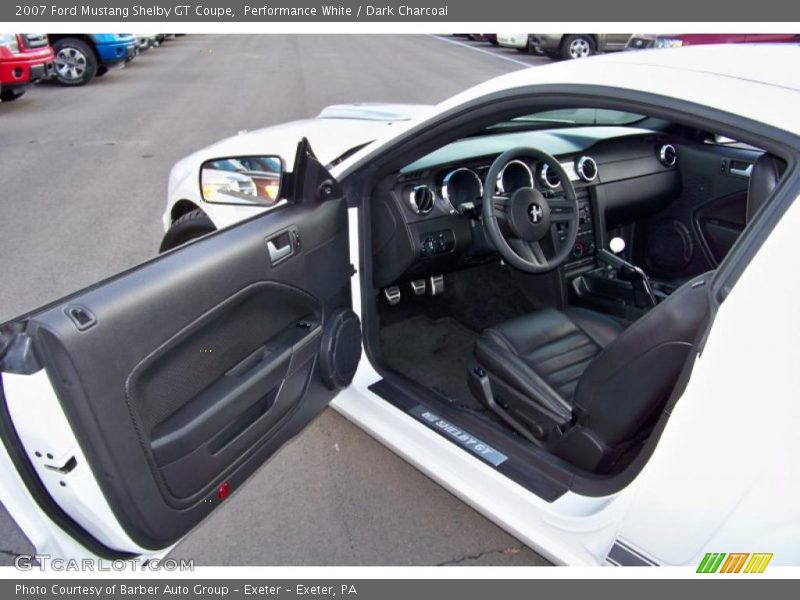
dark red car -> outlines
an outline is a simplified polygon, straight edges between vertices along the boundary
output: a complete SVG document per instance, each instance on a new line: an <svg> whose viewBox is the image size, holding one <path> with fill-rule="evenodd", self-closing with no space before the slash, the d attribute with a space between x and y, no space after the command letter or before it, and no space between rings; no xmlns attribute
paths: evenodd
<svg viewBox="0 0 800 600"><path fill-rule="evenodd" d="M710 44L743 43L800 43L800 34L795 33L791 34L633 34L626 45L626 50L634 50L652 48L671 48L691 45Z"/></svg>
<svg viewBox="0 0 800 600"><path fill-rule="evenodd" d="M0 34L0 99L5 102L15 100L24 94L27 89L40 80L51 76L54 71L54 55L46 34Z"/></svg>

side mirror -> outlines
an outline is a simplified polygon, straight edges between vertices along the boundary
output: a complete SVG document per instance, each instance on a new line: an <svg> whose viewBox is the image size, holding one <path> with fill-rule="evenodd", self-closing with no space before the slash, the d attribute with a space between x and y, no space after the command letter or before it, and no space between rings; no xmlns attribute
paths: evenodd
<svg viewBox="0 0 800 600"><path fill-rule="evenodd" d="M215 159L204 162L200 171L200 184L202 197L206 202L225 204L254 204L268 206L275 204L280 198L281 184L283 172L283 160L278 156L241 156Z"/></svg>

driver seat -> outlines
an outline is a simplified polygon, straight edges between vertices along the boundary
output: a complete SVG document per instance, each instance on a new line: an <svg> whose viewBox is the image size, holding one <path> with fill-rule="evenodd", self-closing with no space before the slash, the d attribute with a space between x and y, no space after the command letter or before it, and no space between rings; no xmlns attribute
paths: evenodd
<svg viewBox="0 0 800 600"><path fill-rule="evenodd" d="M707 318L709 273L690 280L660 304L626 329L613 319L600 313L580 308L544 309L511 320L486 330L476 343L469 376L469 385L474 395L518 433L582 469L592 472L607 472L622 455L646 436L665 404Z"/></svg>
<svg viewBox="0 0 800 600"><path fill-rule="evenodd" d="M696 349L697 338L709 316L708 283L713 271L687 281L671 295L626 329L610 317L593 311L571 307L561 311L549 308L516 318L486 330L476 343L468 378L472 393L519 434L584 470L597 473L608 472L624 453L646 438L666 404L687 359ZM765 153L756 161L750 178L747 201L747 221L751 220L774 191L786 164Z"/></svg>

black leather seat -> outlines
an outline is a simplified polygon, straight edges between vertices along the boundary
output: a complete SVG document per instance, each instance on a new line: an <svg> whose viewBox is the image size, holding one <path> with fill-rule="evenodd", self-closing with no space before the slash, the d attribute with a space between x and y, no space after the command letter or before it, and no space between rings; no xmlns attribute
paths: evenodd
<svg viewBox="0 0 800 600"><path fill-rule="evenodd" d="M770 154L763 154L754 164L750 177L748 187L746 214L746 222L749 223L761 207L772 194L780 179L786 167L785 162Z"/></svg>
<svg viewBox="0 0 800 600"><path fill-rule="evenodd" d="M477 342L469 382L474 394L516 431L532 441L549 449L578 467L593 472L607 472L625 451L640 441L652 426L666 402L708 314L708 274L690 280L655 308L626 329L607 316L593 311L571 308L565 310L545 309L512 320L487 330Z"/></svg>

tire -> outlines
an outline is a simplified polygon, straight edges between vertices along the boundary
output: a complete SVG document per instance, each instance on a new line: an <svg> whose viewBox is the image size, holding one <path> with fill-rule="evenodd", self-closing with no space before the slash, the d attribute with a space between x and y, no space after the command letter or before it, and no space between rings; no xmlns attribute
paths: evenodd
<svg viewBox="0 0 800 600"><path fill-rule="evenodd" d="M19 98L25 94L25 90L18 90L11 89L0 92L0 99L4 102L10 102L15 100Z"/></svg>
<svg viewBox="0 0 800 600"><path fill-rule="evenodd" d="M159 252L162 253L182 245L192 240L217 230L213 223L203 211L199 209L195 209L183 215L176 220L166 233L159 248Z"/></svg>
<svg viewBox="0 0 800 600"><path fill-rule="evenodd" d="M55 71L57 79L61 85L72 87L85 85L94 78L98 70L98 64L93 49L83 41L75 38L62 38L53 43L53 47L55 55Z"/></svg>
<svg viewBox="0 0 800 600"><path fill-rule="evenodd" d="M568 60L586 58L596 53L596 44L593 38L587 35L567 35L562 41L560 53L561 59Z"/></svg>

